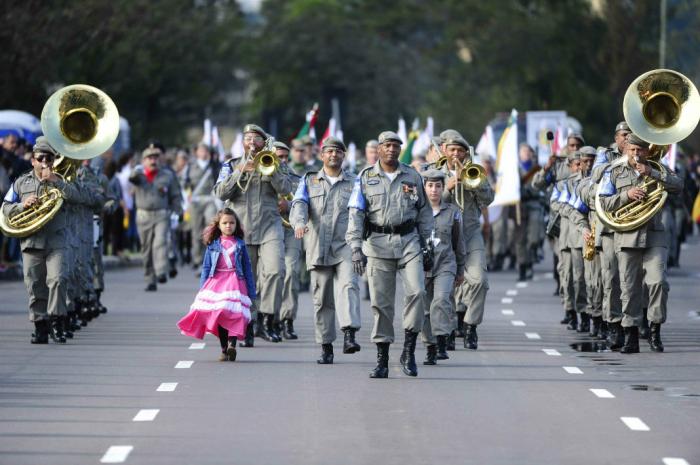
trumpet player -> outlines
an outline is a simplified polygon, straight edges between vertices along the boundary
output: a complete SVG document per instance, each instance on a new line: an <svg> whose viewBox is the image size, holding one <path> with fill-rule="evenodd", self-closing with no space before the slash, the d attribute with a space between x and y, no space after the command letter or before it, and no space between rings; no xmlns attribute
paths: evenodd
<svg viewBox="0 0 700 465"><path fill-rule="evenodd" d="M29 295L29 316L35 327L31 340L32 344L47 344L49 335L56 342L65 344L64 321L67 314L66 297L66 289L68 279L66 258L68 232L65 212L62 207L49 222L40 229L21 239L24 281ZM73 185L58 177L53 170L53 163L58 154L42 135L37 140L33 148L31 161L33 169L16 179L4 199L2 206L4 217L11 218L22 213L37 209L48 199L42 195L50 188L57 188L65 202L75 202L80 195Z"/></svg>
<svg viewBox="0 0 700 465"><path fill-rule="evenodd" d="M233 159L223 163L214 191L215 195L238 213L246 235L246 243L250 256L259 297L253 302L251 318L242 347L252 347L254 343L253 323L259 310L264 316L261 335L266 341L277 342L281 340L274 327L274 319L276 303L281 301L283 293L284 259L284 235L278 202L278 197L291 193L291 183L288 176L278 169L269 175L264 175L258 171L258 160L254 157L264 148L268 134L256 124L249 124L244 127L244 147L247 155L241 159Z"/></svg>
<svg viewBox="0 0 700 465"><path fill-rule="evenodd" d="M488 217L484 217L483 233L479 218L494 198L495 193L489 182L485 179L476 189L468 189L459 185L458 170L471 162L472 153L468 143L456 130L445 130L440 135L442 143L441 148L447 159L442 169L447 179L443 199L449 203L456 203L458 190L463 189L463 204L458 206L462 209L462 235L465 242L466 261L464 267L464 281L456 293L458 326L464 325L464 347L475 351L478 346L477 326L483 322L486 295L489 288L487 274L484 235L488 230Z"/></svg>
<svg viewBox="0 0 700 465"><path fill-rule="evenodd" d="M660 210L639 227L628 231L615 231L614 238L615 250L617 254L620 278L624 336L624 345L621 349L621 353L639 353L639 328L642 323L642 283L646 284L648 291L648 319L651 324L649 343L651 350L655 352L662 352L664 348L660 336L660 329L666 318L669 285L666 276L668 248L667 231L664 230ZM670 170L659 171L651 167L646 160L649 153L648 143L633 133L627 135L624 151L624 162L614 164L609 171L604 174L599 191L602 208L609 213L623 207L643 202L649 198L644 184L651 180L656 181L669 193L680 193L683 187L683 181Z"/></svg>

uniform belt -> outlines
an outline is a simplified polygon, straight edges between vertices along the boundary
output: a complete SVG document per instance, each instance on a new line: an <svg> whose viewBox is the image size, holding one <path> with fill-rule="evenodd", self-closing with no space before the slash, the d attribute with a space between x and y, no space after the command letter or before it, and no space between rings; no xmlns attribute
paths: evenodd
<svg viewBox="0 0 700 465"><path fill-rule="evenodd" d="M370 232L386 234L398 234L402 236L409 234L415 230L415 221L409 220L399 225L391 226L380 226L369 222L369 228Z"/></svg>

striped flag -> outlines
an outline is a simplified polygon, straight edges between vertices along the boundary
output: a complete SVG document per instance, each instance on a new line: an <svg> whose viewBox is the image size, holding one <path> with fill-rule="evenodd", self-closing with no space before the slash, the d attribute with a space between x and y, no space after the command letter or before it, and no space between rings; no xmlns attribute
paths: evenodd
<svg viewBox="0 0 700 465"><path fill-rule="evenodd" d="M496 177L495 198L491 205L512 205L520 202L520 181L519 172L517 111L513 109L506 128L498 143L495 169L496 171Z"/></svg>

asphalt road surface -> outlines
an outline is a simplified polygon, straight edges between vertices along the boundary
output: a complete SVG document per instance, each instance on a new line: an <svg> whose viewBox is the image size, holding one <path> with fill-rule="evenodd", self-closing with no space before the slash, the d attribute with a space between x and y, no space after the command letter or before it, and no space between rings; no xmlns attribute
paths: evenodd
<svg viewBox="0 0 700 465"><path fill-rule="evenodd" d="M110 311L93 322L66 345L30 346L25 289L21 282L0 282L0 465L129 463L134 464L306 464L601 464L700 464L700 245L695 237L682 253L682 267L670 270L669 318L661 333L667 352L652 354L643 340L641 355L575 351L570 345L591 340L558 324L563 312L553 290L549 260L537 266L535 280L517 286L514 272L491 273L485 321L479 328L479 350L470 352L460 347L437 366L423 367L424 348L418 344L419 377L404 377L398 363L402 337L391 347L390 380L368 379L377 353L369 341L372 319L368 301L363 301L363 327L359 334L362 352L344 356L337 340L334 366L316 365L320 349L314 342L309 293L301 293L297 328L300 340L273 344L256 339L255 349L239 349L236 363L218 362L218 340L209 335L201 342L180 335L174 323L187 312L198 283L188 269L154 293L144 293L140 268L107 272L104 300Z"/></svg>

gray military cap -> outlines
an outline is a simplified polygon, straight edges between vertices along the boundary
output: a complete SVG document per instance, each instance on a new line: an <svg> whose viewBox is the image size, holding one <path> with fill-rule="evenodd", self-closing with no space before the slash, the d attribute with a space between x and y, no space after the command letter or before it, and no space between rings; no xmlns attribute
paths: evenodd
<svg viewBox="0 0 700 465"><path fill-rule="evenodd" d="M49 144L48 139L44 136L39 136L36 140L33 149L33 153L43 153L50 154L54 156L58 156L58 152Z"/></svg>
<svg viewBox="0 0 700 465"><path fill-rule="evenodd" d="M581 134L577 133L572 133L567 136L567 140L573 138L577 139L578 140L583 144L587 143L585 141L585 140Z"/></svg>
<svg viewBox="0 0 700 465"><path fill-rule="evenodd" d="M597 152L595 148L591 146L583 146L580 150L582 159L583 158L595 157L597 156Z"/></svg>
<svg viewBox="0 0 700 465"><path fill-rule="evenodd" d="M380 133L378 137L378 144L383 144L386 142L392 141L397 142L401 145L403 143L400 137L395 132L391 131L385 131L381 133Z"/></svg>
<svg viewBox="0 0 700 465"><path fill-rule="evenodd" d="M617 131L622 131L631 132L629 126L626 121L622 121L618 123L615 129L615 133L619 132Z"/></svg>
<svg viewBox="0 0 700 465"><path fill-rule="evenodd" d="M280 141L276 141L273 143L273 147L277 149L282 149L288 151L290 151L290 149L284 142Z"/></svg>
<svg viewBox="0 0 700 465"><path fill-rule="evenodd" d="M578 160L581 158L582 154L580 151L576 150L577 151L573 151L568 154L568 161L571 161Z"/></svg>
<svg viewBox="0 0 700 465"><path fill-rule="evenodd" d="M267 139L268 135L261 127L255 124L246 124L243 130L243 134L253 132L251 133L256 133L262 137L266 139Z"/></svg>
<svg viewBox="0 0 700 465"><path fill-rule="evenodd" d="M344 152L348 150L342 140L332 136L327 137L322 144L321 151L323 151L328 148L335 148L343 151Z"/></svg>
<svg viewBox="0 0 700 465"><path fill-rule="evenodd" d="M635 145L643 147L648 147L649 143L645 141L634 133L629 133L626 137L626 142L629 144Z"/></svg>
<svg viewBox="0 0 700 465"><path fill-rule="evenodd" d="M439 136L442 144L443 143L449 139L463 138L463 136L457 130L451 129L447 129L443 131L442 131Z"/></svg>
<svg viewBox="0 0 700 465"><path fill-rule="evenodd" d="M143 150L142 154L142 158L145 158L151 155L160 155L164 153L164 150L162 149L160 144L152 142Z"/></svg>
<svg viewBox="0 0 700 465"><path fill-rule="evenodd" d="M424 180L424 181L435 181L439 180L444 182L445 176L444 171L433 168L424 171L420 173Z"/></svg>
<svg viewBox="0 0 700 465"><path fill-rule="evenodd" d="M366 147L370 147L377 148L378 144L378 141L374 139L372 139L368 141L367 140Z"/></svg>
<svg viewBox="0 0 700 465"><path fill-rule="evenodd" d="M467 141L461 136L457 135L457 137L447 138L443 139L443 143L446 145L458 145L464 148L468 151L470 150L470 147Z"/></svg>

